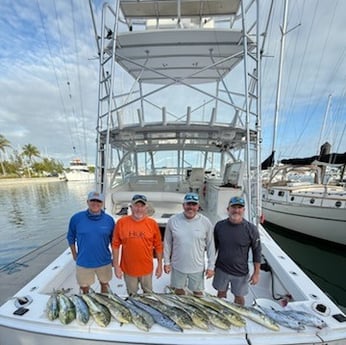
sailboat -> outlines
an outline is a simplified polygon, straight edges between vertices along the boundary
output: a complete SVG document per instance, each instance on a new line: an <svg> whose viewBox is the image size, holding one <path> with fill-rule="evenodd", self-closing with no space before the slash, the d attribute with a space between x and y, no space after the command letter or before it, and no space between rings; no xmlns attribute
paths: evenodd
<svg viewBox="0 0 346 345"><path fill-rule="evenodd" d="M262 202L263 218L267 222L298 233L343 246L346 245L346 191L344 181L343 183L346 164L346 154L330 153L331 148L329 142L322 145L319 154L311 157L287 159L275 164L276 131L278 122L284 50L287 31L287 1L285 1L285 8L283 18L283 22L276 102L272 151L271 155L261 164L262 172ZM332 169L338 176L334 179L326 179L327 169ZM327 117L331 97L329 97L328 105L325 117Z"/></svg>
<svg viewBox="0 0 346 345"><path fill-rule="evenodd" d="M113 319L103 328L92 318L84 326L73 320L68 324L47 318L47 302L54 291L66 291L67 296L80 293L75 277L75 265L69 248L0 308L0 333L1 345L37 344L48 343L52 345L145 344L196 345L297 344L346 344L346 324L342 311L290 258L269 235L260 223L261 204L260 181L260 100L261 38L259 26L266 19L264 13L258 14L259 1L221 0L198 1L192 0L156 0L150 1L118 0L114 8L104 3L100 33L95 34L99 49L99 75L96 182L98 190L106 196L106 211L116 220L131 212L128 205L134 194L144 194L150 204L149 213L158 223L163 234L170 216L181 212L184 195L188 192L197 193L200 199L201 210L213 223L228 216L226 209L231 197L240 196L246 200L246 218L258 226L262 245L262 265L260 283L251 287L246 299L246 309L236 309L243 312L243 323L221 329L210 322L212 310L204 314L207 330L196 326L176 332L155 323L145 332L133 323L123 324ZM255 299L259 305L271 304L279 308L279 302L287 302L290 310L301 311L323 320L324 327L305 326L295 329L277 324L252 304ZM157 297L168 293L170 274L165 274L159 279L153 279L153 292ZM124 281L114 277L110 283L111 289L124 301L127 297ZM14 315L17 300L22 301L27 311L24 315ZM207 279L205 294L215 297L216 292ZM127 90L117 88L125 74ZM229 299L220 301L230 306L234 296L229 293ZM96 282L92 287L96 292L101 288ZM252 257L248 266L253 268ZM22 296L30 296L26 302Z"/></svg>
<svg viewBox="0 0 346 345"><path fill-rule="evenodd" d="M346 191L343 177L346 165L346 154L337 154L333 153L297 159L286 159L271 169L268 181L264 182L262 193L262 206L265 219L268 222L298 233L343 246L346 246ZM326 173L328 168L334 167L332 175L328 179ZM326 143L323 147L330 145Z"/></svg>

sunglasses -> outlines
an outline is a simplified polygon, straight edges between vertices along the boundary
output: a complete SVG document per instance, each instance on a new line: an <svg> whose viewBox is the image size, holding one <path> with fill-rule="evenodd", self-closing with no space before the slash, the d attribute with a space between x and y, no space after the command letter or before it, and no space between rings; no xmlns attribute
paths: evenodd
<svg viewBox="0 0 346 345"><path fill-rule="evenodd" d="M186 195L184 199L185 202L190 202L188 201L194 202L198 202L199 200L199 199L198 195L194 195L193 194L189 195Z"/></svg>

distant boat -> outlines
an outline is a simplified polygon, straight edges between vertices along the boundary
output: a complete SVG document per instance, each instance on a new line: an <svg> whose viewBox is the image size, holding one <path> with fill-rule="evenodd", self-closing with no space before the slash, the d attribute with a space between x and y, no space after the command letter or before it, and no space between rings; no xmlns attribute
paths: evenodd
<svg viewBox="0 0 346 345"><path fill-rule="evenodd" d="M64 179L67 181L81 181L94 182L95 178L95 174L91 172L90 171L88 166L87 163L78 158L71 160L69 166L69 171L64 172Z"/></svg>
<svg viewBox="0 0 346 345"><path fill-rule="evenodd" d="M332 154L323 156L315 156L307 158L285 160L281 161L283 164L275 166L271 172L268 181L263 183L262 196L262 202L263 214L266 221L284 228L320 239L343 245L346 245L346 191L343 177L346 161L346 154ZM329 184L325 177L327 168L333 167L334 171ZM335 176L335 168L339 166L339 175ZM336 163L337 164L329 164L328 161Z"/></svg>

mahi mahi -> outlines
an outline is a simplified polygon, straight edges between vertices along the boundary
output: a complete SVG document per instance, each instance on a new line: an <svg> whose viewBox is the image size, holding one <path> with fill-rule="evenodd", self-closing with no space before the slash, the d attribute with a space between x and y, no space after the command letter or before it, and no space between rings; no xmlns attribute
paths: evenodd
<svg viewBox="0 0 346 345"><path fill-rule="evenodd" d="M68 324L72 322L76 317L76 312L75 307L73 303L68 296L67 296L63 293L59 293L57 296L59 304L59 320L64 324Z"/></svg>
<svg viewBox="0 0 346 345"><path fill-rule="evenodd" d="M46 312L48 319L52 321L58 318L59 316L59 304L57 294L54 290L53 292L48 299L46 306Z"/></svg>
<svg viewBox="0 0 346 345"><path fill-rule="evenodd" d="M198 309L207 315L211 324L216 327L221 329L226 330L230 329L231 325L231 324L226 317L219 312L207 306L202 304L197 299L192 299L181 296L177 296L178 299L185 304L185 303Z"/></svg>
<svg viewBox="0 0 346 345"><path fill-rule="evenodd" d="M117 320L121 324L125 323L126 324L132 322L132 317L130 312L128 308L127 308L122 304L116 300L111 298L111 294L110 296L99 293L91 293L90 295L97 301L100 303L105 305L109 310L113 318Z"/></svg>
<svg viewBox="0 0 346 345"><path fill-rule="evenodd" d="M111 320L111 314L108 308L104 305L95 300L94 298L87 294L82 294L84 295L81 295L83 299L87 304L91 315L95 321L99 326L104 327L108 326Z"/></svg>
<svg viewBox="0 0 346 345"><path fill-rule="evenodd" d="M182 298L185 298L190 299L196 302L196 303L211 309L218 313L220 313L233 325L237 327L243 327L247 324L246 323L245 319L243 318L238 314L231 310L227 308L221 304L206 297L198 297L192 296L188 295L190 296L182 296Z"/></svg>
<svg viewBox="0 0 346 345"><path fill-rule="evenodd" d="M209 330L210 325L210 321L208 315L204 312L200 310L200 309L182 302L176 298L176 295L170 294L163 295L161 294L156 296L161 302L166 304L170 306L176 306L183 309L184 310L188 313L193 321L194 325L199 328L205 330Z"/></svg>
<svg viewBox="0 0 346 345"><path fill-rule="evenodd" d="M265 327L274 331L279 331L280 328L277 322L269 316L261 312L257 309L253 307L249 307L230 302L224 299L209 295L209 299L210 298L230 309L235 312Z"/></svg>
<svg viewBox="0 0 346 345"><path fill-rule="evenodd" d="M133 324L138 328L145 331L149 331L155 322L153 318L149 313L138 307L124 300L119 296L115 293L114 293L109 290L109 298L113 298L126 307L130 311L132 319Z"/></svg>
<svg viewBox="0 0 346 345"><path fill-rule="evenodd" d="M155 298L155 294L150 294L148 295L135 297L144 303L157 309L168 316L178 324L181 328L185 329L189 329L193 328L194 324L189 314L183 309L176 306L172 306L170 307L162 303L157 299Z"/></svg>

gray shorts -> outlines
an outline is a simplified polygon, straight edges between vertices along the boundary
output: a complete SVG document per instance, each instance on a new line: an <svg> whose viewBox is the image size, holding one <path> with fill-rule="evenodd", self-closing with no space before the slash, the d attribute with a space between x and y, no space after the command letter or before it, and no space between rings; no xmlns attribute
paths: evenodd
<svg viewBox="0 0 346 345"><path fill-rule="evenodd" d="M79 286L84 287L91 286L95 281L95 274L100 282L101 283L108 283L112 278L112 265L111 264L107 265L95 268L87 268L76 265L76 276Z"/></svg>
<svg viewBox="0 0 346 345"><path fill-rule="evenodd" d="M212 284L215 289L219 291L227 291L230 283L231 287L231 291L234 296L244 296L248 294L248 286L249 274L242 276L236 276L226 273L219 268L215 268L215 273Z"/></svg>
<svg viewBox="0 0 346 345"><path fill-rule="evenodd" d="M171 287L174 288L179 289L183 289L187 286L189 290L193 291L194 292L199 292L204 290L204 272L190 273L184 273L176 270L172 268L171 275Z"/></svg>

